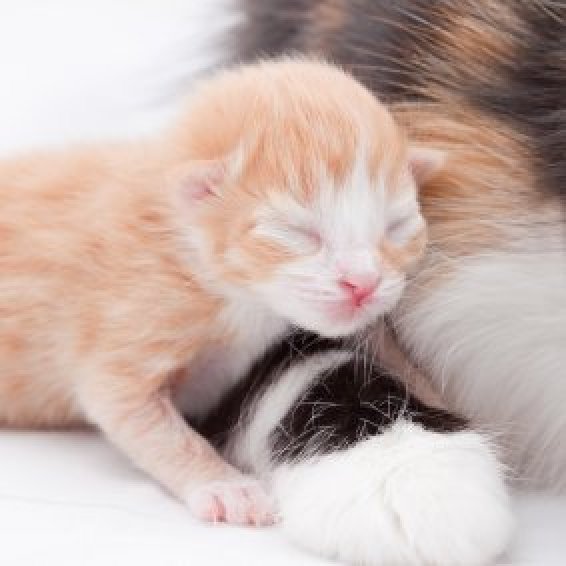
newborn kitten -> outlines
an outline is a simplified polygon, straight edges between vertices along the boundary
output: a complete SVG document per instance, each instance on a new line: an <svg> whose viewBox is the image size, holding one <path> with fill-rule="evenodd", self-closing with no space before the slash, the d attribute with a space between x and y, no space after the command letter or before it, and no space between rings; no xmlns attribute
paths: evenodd
<svg viewBox="0 0 566 566"><path fill-rule="evenodd" d="M425 232L416 197L416 185L436 168L440 159L434 152L411 150L388 112L367 90L341 70L322 63L288 60L255 65L224 72L202 84L189 102L187 112L165 136L148 142L32 155L0 164L0 420L9 426L56 425L85 420L98 426L132 461L185 501L194 515L205 520L260 524L272 521L271 503L259 484L228 465L203 438L186 424L171 400L181 381L200 383L191 402L204 408L212 389L223 391L223 359L232 362L231 373L239 373L291 324L331 336L350 334L393 306L402 292L406 272L424 249Z"/></svg>
<svg viewBox="0 0 566 566"><path fill-rule="evenodd" d="M256 361L245 378L216 406L199 428L229 460L268 482L278 505L283 532L293 542L316 553L349 564L394 565L448 564L452 565L491 564L505 548L512 530L513 520L501 466L496 457L489 438L471 428L465 420L445 410L423 376L409 365L387 333L381 351L370 355L366 347L297 330L282 338Z"/></svg>

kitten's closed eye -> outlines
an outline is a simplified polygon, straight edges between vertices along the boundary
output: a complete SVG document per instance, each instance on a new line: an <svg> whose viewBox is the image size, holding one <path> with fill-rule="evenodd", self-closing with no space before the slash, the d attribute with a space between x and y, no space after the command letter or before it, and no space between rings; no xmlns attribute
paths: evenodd
<svg viewBox="0 0 566 566"><path fill-rule="evenodd" d="M424 226L424 221L419 213L414 211L410 212L400 216L394 217L388 222L386 229L386 237L394 243L399 244L405 243L420 229Z"/></svg>
<svg viewBox="0 0 566 566"><path fill-rule="evenodd" d="M310 254L315 253L322 247L322 238L318 230L310 224L279 219L270 218L258 222L253 229L255 235L274 241L283 246L295 252L303 254Z"/></svg>

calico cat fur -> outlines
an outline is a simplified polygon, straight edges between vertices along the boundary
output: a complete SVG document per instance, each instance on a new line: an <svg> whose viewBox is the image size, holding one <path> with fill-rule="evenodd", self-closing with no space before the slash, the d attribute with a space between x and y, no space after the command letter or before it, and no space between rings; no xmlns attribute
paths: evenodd
<svg viewBox="0 0 566 566"><path fill-rule="evenodd" d="M236 3L245 20L230 47L244 60L293 52L316 54L343 65L390 105L394 114L416 138L448 151L452 157L445 170L421 191L422 208L429 225L430 243L424 268L414 280L393 317L400 338L414 360L422 367L456 410L500 436L507 453L505 458L520 483L564 491L566 487L566 196L566 2L551 0L462 0L354 0L242 0Z"/></svg>

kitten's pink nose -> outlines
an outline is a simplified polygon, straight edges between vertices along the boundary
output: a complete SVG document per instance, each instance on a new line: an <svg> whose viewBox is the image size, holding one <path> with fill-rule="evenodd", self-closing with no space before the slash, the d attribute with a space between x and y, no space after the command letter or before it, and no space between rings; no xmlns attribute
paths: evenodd
<svg viewBox="0 0 566 566"><path fill-rule="evenodd" d="M355 307L359 307L368 302L375 293L381 279L376 275L370 275L349 276L339 279L339 285L348 295L352 303Z"/></svg>

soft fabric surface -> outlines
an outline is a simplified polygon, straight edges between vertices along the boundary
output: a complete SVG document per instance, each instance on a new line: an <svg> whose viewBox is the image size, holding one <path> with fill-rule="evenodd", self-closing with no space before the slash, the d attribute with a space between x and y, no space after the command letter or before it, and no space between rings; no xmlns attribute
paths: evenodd
<svg viewBox="0 0 566 566"><path fill-rule="evenodd" d="M146 566L154 565L223 566L228 562L233 566L323 565L327 562L303 553L286 542L276 528L261 530L199 524L192 519L182 504L178 503L142 474L131 468L128 462L95 433L81 432L2 432L0 436L0 527L2 534L1 563L13 566L41 564L64 566L108 564ZM503 564L563 564L566 551L564 536L566 521L566 500L529 495L517 499L519 527L513 547Z"/></svg>
<svg viewBox="0 0 566 566"><path fill-rule="evenodd" d="M131 137L154 131L174 115L193 78L218 60L221 50L216 39L236 17L217 0L100 0L93 2L86 0L0 0L0 66L3 86L0 90L0 155L9 155L28 148L59 145L84 140ZM244 565L325 564L286 544L277 529L259 530L204 526L193 522L185 509L144 476L131 468L126 460L92 432L0 432L0 527L2 531L1 563L15 566L32 564L83 565L93 564L178 565ZM564 564L566 553L566 498L525 494L516 497L519 527L505 564Z"/></svg>

